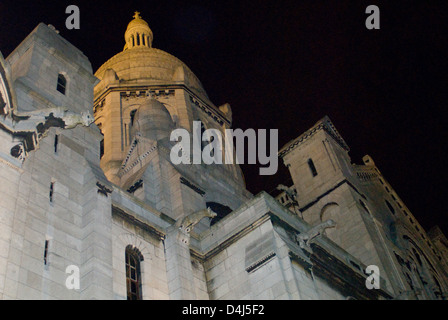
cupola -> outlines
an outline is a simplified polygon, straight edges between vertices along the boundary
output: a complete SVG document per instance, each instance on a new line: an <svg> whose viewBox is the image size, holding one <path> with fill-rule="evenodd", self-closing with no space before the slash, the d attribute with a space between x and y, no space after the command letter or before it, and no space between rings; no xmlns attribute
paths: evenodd
<svg viewBox="0 0 448 320"><path fill-rule="evenodd" d="M137 10L132 18L134 18L128 25L127 29L125 33L125 38L126 44L124 48L124 51L134 48L144 48L142 47L152 48L153 34L147 22L141 18L140 14Z"/></svg>

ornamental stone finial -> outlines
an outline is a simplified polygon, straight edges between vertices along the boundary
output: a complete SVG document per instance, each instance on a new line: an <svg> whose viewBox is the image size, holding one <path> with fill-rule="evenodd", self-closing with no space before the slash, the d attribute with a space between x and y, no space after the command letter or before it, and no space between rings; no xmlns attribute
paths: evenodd
<svg viewBox="0 0 448 320"><path fill-rule="evenodd" d="M141 19L140 12L139 11L135 11L135 13L133 17L135 19Z"/></svg>

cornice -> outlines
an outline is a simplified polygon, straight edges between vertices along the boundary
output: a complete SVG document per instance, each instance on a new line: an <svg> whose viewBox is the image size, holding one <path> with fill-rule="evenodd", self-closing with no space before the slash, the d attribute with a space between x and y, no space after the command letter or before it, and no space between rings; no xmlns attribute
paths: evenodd
<svg viewBox="0 0 448 320"><path fill-rule="evenodd" d="M311 128L295 139L286 144L278 153L279 157L282 158L287 154L293 150L299 145L307 140L321 130L323 130L341 147L348 152L350 149L342 137L338 132L331 121L328 117L324 117L323 119L318 122Z"/></svg>

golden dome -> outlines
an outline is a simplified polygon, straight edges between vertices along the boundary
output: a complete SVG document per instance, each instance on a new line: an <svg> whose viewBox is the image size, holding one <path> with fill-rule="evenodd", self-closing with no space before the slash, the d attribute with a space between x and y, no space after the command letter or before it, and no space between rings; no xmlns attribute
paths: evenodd
<svg viewBox="0 0 448 320"><path fill-rule="evenodd" d="M95 87L95 95L103 90L109 85L114 85L118 84L122 86L143 85L164 85L181 84L187 86L194 92L208 101L208 97L200 81L185 63L174 56L162 50L154 48L147 42L148 45L137 45L136 36L141 34L148 35L152 41L152 32L148 33L149 28L144 20L140 16L137 11L126 32L126 39L128 39L125 50L115 55L106 62L96 71L95 76L102 82ZM110 69L116 73L111 75ZM131 36L134 36L133 41Z"/></svg>
<svg viewBox="0 0 448 320"><path fill-rule="evenodd" d="M160 49L141 47L125 51L119 53L110 59L99 68L95 74L96 77L101 80L107 80L107 69L113 69L117 77L122 85L142 85L140 84L150 85L184 84L202 97L209 99L200 81L188 67L185 63L172 55ZM108 81L101 81L104 83L96 86L95 91L101 91L108 85Z"/></svg>

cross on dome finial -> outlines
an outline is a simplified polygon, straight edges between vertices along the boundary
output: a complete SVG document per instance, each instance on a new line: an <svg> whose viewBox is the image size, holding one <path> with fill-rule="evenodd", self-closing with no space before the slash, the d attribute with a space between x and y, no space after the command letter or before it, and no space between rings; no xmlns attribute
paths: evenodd
<svg viewBox="0 0 448 320"><path fill-rule="evenodd" d="M135 19L141 19L140 12L139 11L135 11L135 13L133 17Z"/></svg>

